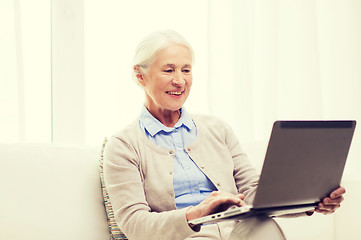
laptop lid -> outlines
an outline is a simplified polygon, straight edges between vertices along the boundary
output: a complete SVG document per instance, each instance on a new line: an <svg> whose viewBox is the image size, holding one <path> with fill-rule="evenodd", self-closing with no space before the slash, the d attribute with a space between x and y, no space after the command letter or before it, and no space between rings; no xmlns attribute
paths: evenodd
<svg viewBox="0 0 361 240"><path fill-rule="evenodd" d="M258 215L267 215L274 216L305 211L313 209L321 199L327 196L335 189L339 186L356 124L356 121L276 121L273 126L263 167L253 205L224 211L189 221L189 223L196 225L203 224L207 224L236 219L241 219Z"/></svg>
<svg viewBox="0 0 361 240"><path fill-rule="evenodd" d="M316 204L322 199L327 196L335 189L339 187L356 123L355 121L276 121L273 126L272 132L267 150L257 191L253 204L254 209L292 206L297 205L303 205Z"/></svg>

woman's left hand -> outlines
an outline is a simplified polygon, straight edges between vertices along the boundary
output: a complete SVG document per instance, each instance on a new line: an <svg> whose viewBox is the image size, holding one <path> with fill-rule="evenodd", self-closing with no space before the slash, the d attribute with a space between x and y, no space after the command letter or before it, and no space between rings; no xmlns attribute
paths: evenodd
<svg viewBox="0 0 361 240"><path fill-rule="evenodd" d="M339 187L330 194L330 196L323 199L322 202L320 202L315 210L317 212L321 213L325 215L333 213L338 208L339 208L341 203L344 199L343 195L346 191L344 187Z"/></svg>

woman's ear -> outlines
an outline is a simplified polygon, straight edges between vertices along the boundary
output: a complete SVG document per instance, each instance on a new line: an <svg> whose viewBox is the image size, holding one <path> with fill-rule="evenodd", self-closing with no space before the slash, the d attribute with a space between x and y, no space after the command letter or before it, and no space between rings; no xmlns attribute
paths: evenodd
<svg viewBox="0 0 361 240"><path fill-rule="evenodd" d="M138 83L142 85L143 87L144 85L144 80L143 75L139 66L140 65L135 65L133 68L135 76L136 76Z"/></svg>

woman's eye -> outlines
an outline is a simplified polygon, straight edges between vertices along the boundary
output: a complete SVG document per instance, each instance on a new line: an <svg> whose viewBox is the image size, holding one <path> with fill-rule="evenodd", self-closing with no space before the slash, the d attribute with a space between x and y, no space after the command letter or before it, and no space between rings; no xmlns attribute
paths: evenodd
<svg viewBox="0 0 361 240"><path fill-rule="evenodd" d="M166 69L167 70L163 70L165 71L163 72L170 73L174 70L170 69Z"/></svg>
<svg viewBox="0 0 361 240"><path fill-rule="evenodd" d="M183 69L183 72L188 73L192 72L191 71L190 69Z"/></svg>

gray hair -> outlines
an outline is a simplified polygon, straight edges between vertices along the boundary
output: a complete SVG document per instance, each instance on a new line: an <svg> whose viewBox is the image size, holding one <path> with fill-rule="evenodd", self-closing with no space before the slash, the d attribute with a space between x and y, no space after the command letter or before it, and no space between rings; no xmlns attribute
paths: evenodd
<svg viewBox="0 0 361 240"><path fill-rule="evenodd" d="M170 30L166 30L164 31L160 31L154 32L148 35L138 44L133 61L133 66L138 66L142 74L146 73L149 66L153 63L155 54L161 50L173 44L178 44L186 47L189 51L191 55L192 59L192 64L194 60L194 54L192 46L179 34L177 32ZM138 83L136 74L133 70L133 79Z"/></svg>

